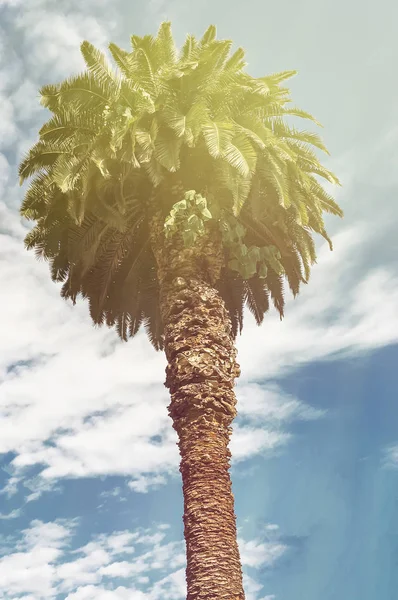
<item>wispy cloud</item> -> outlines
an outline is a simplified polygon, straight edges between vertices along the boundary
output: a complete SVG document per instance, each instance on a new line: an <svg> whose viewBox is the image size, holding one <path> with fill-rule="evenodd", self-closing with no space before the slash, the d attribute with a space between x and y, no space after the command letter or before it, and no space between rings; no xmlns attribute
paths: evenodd
<svg viewBox="0 0 398 600"><path fill-rule="evenodd" d="M18 221L13 212L4 208L13 235L0 236L0 283L5 291L0 298L1 326L6 335L0 341L0 402L5 428L0 443L1 452L15 452L13 477L22 470L42 466L42 476L48 480L111 474L132 475L131 489L144 491L163 482L164 475L175 472L178 464L177 442L166 412L168 397L163 385L165 357L153 351L143 334L127 344L120 343L113 332L104 329L96 330L90 324L85 303L73 308L59 298L57 287L49 281L46 265L37 262L23 249ZM252 383L279 376L310 361L331 358L344 354L352 355L393 342L398 340L398 279L393 272L380 268L364 275L359 282L355 282L355 257L368 233L365 227L346 230L335 236L337 251L331 255L323 248L311 284L297 301L288 303L286 320L282 323L270 312L260 330L248 318L243 336L238 341L242 377L237 389L241 419L236 422L232 442L234 461L242 460L285 444L289 439L288 424L291 420L321 418L323 414L293 398L287 397L274 385ZM383 311L374 311L378 304L383 305Z"/></svg>
<svg viewBox="0 0 398 600"><path fill-rule="evenodd" d="M6 520L15 519L21 516L21 509L15 509L8 513L6 514L0 513L0 520Z"/></svg>
<svg viewBox="0 0 398 600"><path fill-rule="evenodd" d="M166 483L167 479L161 475L150 476L152 475L143 475L141 476L129 481L128 484L129 488L136 492L143 493L147 493L151 489L156 489L160 486Z"/></svg>
<svg viewBox="0 0 398 600"><path fill-rule="evenodd" d="M67 599L138 598L149 600L170 600L184 598L186 594L185 573L185 555L183 542L167 541L165 523L151 529L116 532L94 536L86 545L74 548L73 539L78 525L77 521L63 521L44 523L40 521L33 521L20 538L11 539L14 550L3 549L4 554L0 559L0 595L6 599L25 600L28 594L37 600L54 599L59 595ZM280 545L252 540L239 539L243 566L253 569L272 564L286 549ZM247 584L248 600L255 600L255 593L263 587L246 573L245 580Z"/></svg>
<svg viewBox="0 0 398 600"><path fill-rule="evenodd" d="M394 445L392 445L386 448L384 452L383 463L384 466L388 468L398 469L398 444Z"/></svg>

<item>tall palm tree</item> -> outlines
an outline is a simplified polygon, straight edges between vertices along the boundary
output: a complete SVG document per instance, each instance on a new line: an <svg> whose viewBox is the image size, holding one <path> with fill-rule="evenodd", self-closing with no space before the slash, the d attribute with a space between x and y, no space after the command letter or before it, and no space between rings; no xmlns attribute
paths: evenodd
<svg viewBox="0 0 398 600"><path fill-rule="evenodd" d="M216 28L211 25L200 40L189 34L179 53L175 47L169 22L161 25L157 36L131 37L132 50L128 53L112 43L108 46L117 68L110 68L103 54L86 41L80 46L87 68L85 72L56 85L45 85L41 90L42 103L53 115L40 131L40 138L20 164L21 182L33 176L22 205L21 214L37 223L26 237L26 246L49 261L53 281L62 282L61 296L74 302L79 295L88 300L93 323L115 326L122 340L135 335L143 324L155 349L164 349L168 360L166 383L172 397L168 410L179 439L184 499L184 529L187 551L188 600L243 600L244 594L229 470L231 424L236 414L234 384L239 372L234 341L243 324L243 308L246 303L260 325L271 300L282 318L284 307L283 287L285 278L295 296L307 280L316 257L312 233L316 232L329 241L322 217L324 211L341 216L342 211L321 185L321 178L338 185L337 177L321 165L313 148L327 151L317 134L298 130L287 122L293 116L317 122L308 113L292 107L288 89L280 85L295 72L289 71L255 79L245 72L244 51L240 48L231 54L231 41L216 39Z"/></svg>

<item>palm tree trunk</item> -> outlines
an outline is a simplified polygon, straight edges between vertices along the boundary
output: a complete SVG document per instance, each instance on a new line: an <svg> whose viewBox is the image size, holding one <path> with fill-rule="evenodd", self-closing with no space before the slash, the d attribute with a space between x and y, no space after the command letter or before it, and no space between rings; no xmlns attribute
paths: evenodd
<svg viewBox="0 0 398 600"><path fill-rule="evenodd" d="M244 600L241 565L237 542L236 521L229 471L231 454L228 448L232 422L236 414L236 399L234 391L234 380L239 374L229 317L222 299L210 280L215 280L223 262L221 241L214 236L203 239L193 249L186 249L175 240L167 243L162 234L162 219L152 221L152 244L157 262L162 317L164 326L165 350L168 361L165 386L169 388L171 396L169 412L179 439L184 501L184 532L187 554L187 600Z"/></svg>

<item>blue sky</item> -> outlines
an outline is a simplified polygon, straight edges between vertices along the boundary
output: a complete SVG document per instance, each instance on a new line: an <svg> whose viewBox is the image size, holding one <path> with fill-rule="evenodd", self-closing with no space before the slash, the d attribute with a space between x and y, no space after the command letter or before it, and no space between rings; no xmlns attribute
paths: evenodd
<svg viewBox="0 0 398 600"><path fill-rule="evenodd" d="M239 413L231 445L234 458L232 472L247 600L394 600L398 583L398 317L397 218L398 176L397 40L395 31L398 9L393 2L368 3L333 1L275 2L255 0L232 4L224 0L191 3L180 0L112 1L0 0L0 416L0 600L177 600L185 597L182 507L176 440L167 415L167 393L163 386L165 358L153 350L143 335L123 345L112 331L92 328L84 303L73 308L59 298L59 290L51 282L46 268L23 249L22 239L27 230L17 213L22 193L17 182L16 165L47 116L38 103L37 90L44 83L55 82L83 68L78 45L85 38L103 49L110 40L128 48L129 34L155 32L161 20L170 18L179 44L188 32L200 35L211 22L217 24L220 37L229 37L246 49L250 73L257 76L288 68L300 71L290 84L295 104L313 113L325 125L322 134L332 155L325 162L343 181L336 197L346 212L344 221L328 220L336 249L333 253L319 243L319 260L310 282L298 299L288 301L285 321L272 312L258 329L249 315L238 348L242 374L237 389Z"/></svg>

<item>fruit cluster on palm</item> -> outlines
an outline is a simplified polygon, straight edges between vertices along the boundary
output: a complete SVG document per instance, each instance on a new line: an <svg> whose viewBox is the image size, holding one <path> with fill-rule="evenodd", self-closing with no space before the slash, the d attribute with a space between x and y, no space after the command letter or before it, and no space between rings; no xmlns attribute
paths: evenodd
<svg viewBox="0 0 398 600"><path fill-rule="evenodd" d="M143 323L155 349L165 349L168 360L167 384L172 395L170 413L179 436L185 499L185 530L188 558L188 599L244 598L228 470L230 425L235 413L234 378L239 374L232 342L242 326L245 303L260 324L271 300L282 317L284 308L283 286L285 279L295 296L302 282L306 282L316 257L312 232L327 238L322 213L343 214L319 181L338 182L335 176L320 164L314 149L325 149L318 135L288 125L291 116L315 121L311 115L291 106L289 91L281 84L295 72L285 72L255 79L245 72L244 52L240 48L231 54L231 41L217 40L215 27L211 26L200 40L188 35L181 51L176 51L169 23L162 23L157 36L131 37L132 50L128 53L112 43L108 46L117 68L110 68L103 54L86 41L80 46L88 70L57 85L47 85L41 89L42 103L53 115L40 131L40 138L19 166L21 181L33 177L21 207L22 216L37 222L26 238L26 246L50 262L53 281L62 282L62 296L75 302L79 295L88 299L93 323L114 326L123 340L135 335ZM223 513L205 501L211 484L217 488ZM189 517L198 494L202 503ZM223 516L228 530L222 544Z"/></svg>

